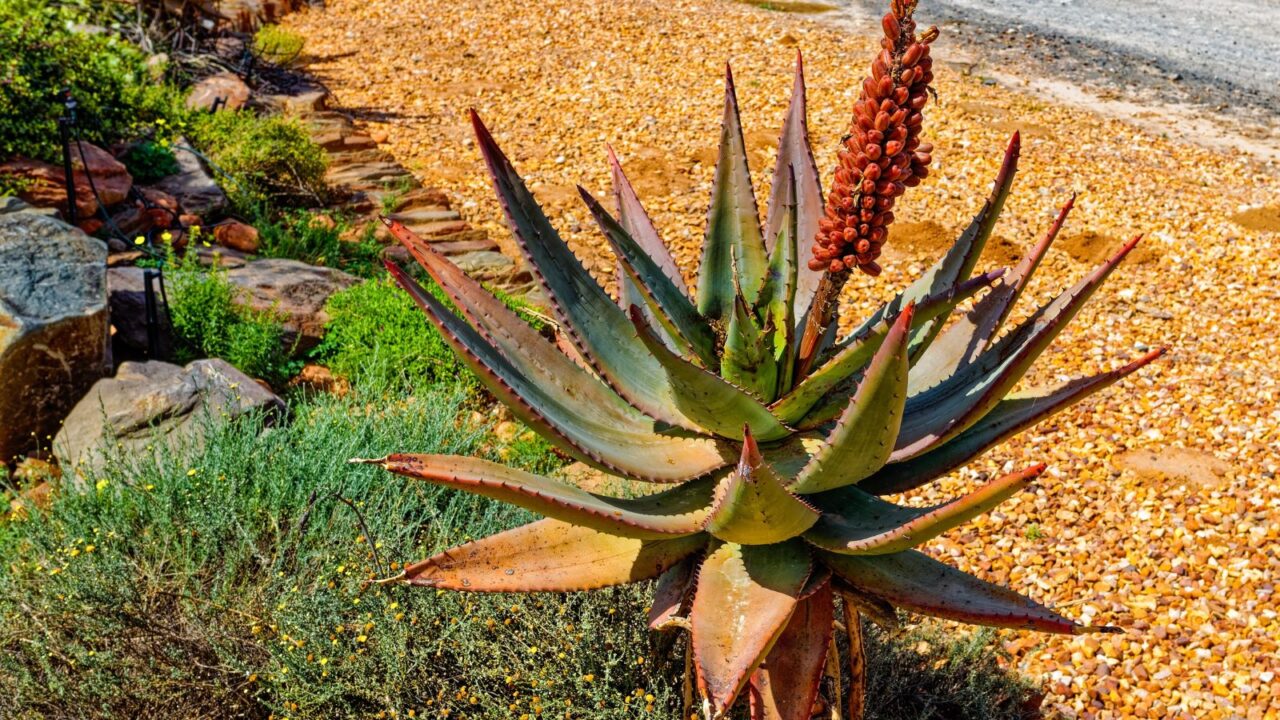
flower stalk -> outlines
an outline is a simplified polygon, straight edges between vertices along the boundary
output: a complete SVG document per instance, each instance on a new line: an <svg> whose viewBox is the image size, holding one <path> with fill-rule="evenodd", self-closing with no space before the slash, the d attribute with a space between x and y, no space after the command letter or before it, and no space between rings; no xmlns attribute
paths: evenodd
<svg viewBox="0 0 1280 720"><path fill-rule="evenodd" d="M929 100L933 78L930 45L939 35L935 26L917 36L913 14L917 0L895 0L882 20L882 50L872 63L870 75L864 79L860 96L854 106L850 129L842 141L833 183L814 242L808 267L825 272L802 336L797 377L806 375L837 312L839 295L854 268L874 277L882 272L877 260L888 236L896 198L928 176L933 146L921 142L923 110Z"/></svg>

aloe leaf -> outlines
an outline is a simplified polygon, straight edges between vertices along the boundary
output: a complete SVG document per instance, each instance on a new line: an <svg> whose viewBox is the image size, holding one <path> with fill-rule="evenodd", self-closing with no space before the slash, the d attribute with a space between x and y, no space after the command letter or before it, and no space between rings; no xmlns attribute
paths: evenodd
<svg viewBox="0 0 1280 720"><path fill-rule="evenodd" d="M786 628L751 679L753 712L767 720L810 720L821 682L834 627L834 600L830 580L824 582L810 595L799 602Z"/></svg>
<svg viewBox="0 0 1280 720"><path fill-rule="evenodd" d="M756 326L756 318L741 295L736 295L734 309L728 325L724 347L720 360L720 375L724 380L745 390L766 402L772 400L778 383L778 366L764 330Z"/></svg>
<svg viewBox="0 0 1280 720"><path fill-rule="evenodd" d="M698 425L722 437L741 440L744 424L764 442L785 438L791 431L769 412L765 406L741 388L736 387L713 373L697 366L672 352L657 339L637 308L632 306L631 319L641 340L660 363L666 376L663 381L671 387L680 412Z"/></svg>
<svg viewBox="0 0 1280 720"><path fill-rule="evenodd" d="M794 82L789 105L782 127L768 206L765 237L766 249L776 254L778 239L791 223L786 217L786 205L795 207L794 232L789 232L791 243L810 243L817 235L819 221L825 211L820 176L812 151L807 126L806 92L802 55L797 52ZM791 314L794 326L803 321L823 273L809 269L807 262L798 262L795 270L796 276L793 308ZM785 194L793 178L794 186L789 195Z"/></svg>
<svg viewBox="0 0 1280 720"><path fill-rule="evenodd" d="M877 313L872 316L855 332L855 336L895 314L910 301L920 305L926 297L945 291L970 275L989 238L1009 193L1016 172L1020 149L1020 133L1015 132L1010 140L990 195L983 207L957 241L940 260ZM944 320L939 318L919 327L913 336L911 352L913 360L919 357L943 327Z"/></svg>
<svg viewBox="0 0 1280 720"><path fill-rule="evenodd" d="M799 541L772 545L742 546L727 542L713 545L700 569L690 617L693 653L699 688L709 703L707 717L722 718L744 688L751 674L771 649L784 630L797 604L797 598L810 574L812 563L808 549Z"/></svg>
<svg viewBox="0 0 1280 720"><path fill-rule="evenodd" d="M405 568L405 576L408 583L445 589L484 592L560 592L588 590L651 579L707 545L705 536L699 535L657 540L643 540L613 535L552 519L544 519L450 549Z"/></svg>
<svg viewBox="0 0 1280 720"><path fill-rule="evenodd" d="M785 186L780 192L775 188L775 196L782 191L782 197L775 202L781 203L780 227L774 236L768 271L758 302L757 312L763 317L766 343L777 367L777 386L766 396L772 399L790 391L794 375L796 322L795 315L798 257L797 241L798 227L797 208L794 199L797 193L795 173L789 171L785 177ZM771 220L775 215L771 199Z"/></svg>
<svg viewBox="0 0 1280 720"><path fill-rule="evenodd" d="M684 483L670 490L637 498L617 498L591 493L568 484L481 459L461 456L418 454L394 454L374 462L390 472L514 504L546 516L612 534L643 539L690 535L700 532L707 519L715 480L710 477Z"/></svg>
<svg viewBox="0 0 1280 720"><path fill-rule="evenodd" d="M565 376L552 385L524 375L493 345L393 263L386 264L395 281L412 296L444 339L482 383L520 419L569 454L597 468L638 479L659 482L680 482L712 472L733 460L727 447L710 438L683 437L655 433L653 421L632 409L629 413L603 402L597 404L587 385L568 385L581 377Z"/></svg>
<svg viewBox="0 0 1280 720"><path fill-rule="evenodd" d="M1115 383L1163 355L1165 349L1157 349L1130 364L1095 376L1076 379L1049 389L1030 390L1009 395L977 423L953 439L927 452L904 461L889 464L859 484L860 489L878 495L906 492L959 468L1011 437Z"/></svg>
<svg viewBox="0 0 1280 720"><path fill-rule="evenodd" d="M1020 380L1034 362L1137 243L1139 238L1134 238L1110 259L1097 268L1074 287L1060 295L987 350L975 361L933 388L908 398L902 429L892 460L900 460L912 457L955 437L986 415Z"/></svg>
<svg viewBox="0 0 1280 720"><path fill-rule="evenodd" d="M618 212L618 220L622 226L642 249L644 253L656 263L681 293L688 297L688 288L673 258L641 203L633 187L627 178L612 148L608 147L608 155L614 196ZM624 309L633 303L621 304Z"/></svg>
<svg viewBox="0 0 1280 720"><path fill-rule="evenodd" d="M696 570L700 556L691 555L661 574L656 584L648 615L648 622L650 629L661 630L670 622L681 615L691 594L696 578Z"/></svg>
<svg viewBox="0 0 1280 720"><path fill-rule="evenodd" d="M1045 465L1039 465L992 480L973 492L941 505L925 508L906 507L890 503L853 486L837 489L809 498L823 510L822 519L804 536L807 541L823 549L842 554L881 555L900 552L919 545L992 509L1027 486L1044 471Z"/></svg>
<svg viewBox="0 0 1280 720"><path fill-rule="evenodd" d="M684 343L705 365L712 366L715 361L715 335L682 290L676 286L639 243L583 188L579 187L579 193L611 246L631 283L631 292L640 300L634 304L648 307L647 317L658 320L669 333Z"/></svg>
<svg viewBox="0 0 1280 720"><path fill-rule="evenodd" d="M892 452L903 417L909 367L907 349L915 307L909 303L900 313L884 339L864 374L856 392L822 448L816 452L790 486L791 491L802 494L816 493L856 483L872 474L886 462Z"/></svg>
<svg viewBox="0 0 1280 720"><path fill-rule="evenodd" d="M848 395L832 397L832 391L863 371L880 346L893 323L901 311L885 314L883 309L876 315L881 319L874 324L867 325L840 343L837 353L815 370L790 392L772 405L771 410L780 418L789 423L804 421L805 427L813 427L844 410ZM927 297L914 307L913 332L931 319L948 314L959 304L999 278L1003 271L996 271L970 279L952 288ZM825 400L823 407L835 408L834 413L820 421L813 421L811 412L816 404Z"/></svg>
<svg viewBox="0 0 1280 720"><path fill-rule="evenodd" d="M1010 313L1062 227L1074 203L1074 196L1060 210L1049 230L1008 276L969 311L949 324L913 365L909 393L915 394L937 384L953 374L961 367L974 361L999 333Z"/></svg>
<svg viewBox="0 0 1280 720"><path fill-rule="evenodd" d="M731 312L736 290L735 284L740 285L748 302L755 303L766 270L767 260L747 158L731 70L726 67L726 93L718 162L716 168L703 255L700 266L697 293L697 306L700 313L707 318L724 318Z"/></svg>
<svg viewBox="0 0 1280 720"><path fill-rule="evenodd" d="M898 553L872 556L844 555L819 551L818 556L835 574L861 591L912 612L967 623L997 627L1027 629L1060 634L1076 634L1119 631L1114 628L1080 625L1041 605L1008 589L984 581L913 550Z"/></svg>
<svg viewBox="0 0 1280 720"><path fill-rule="evenodd" d="M669 388L663 381L663 370L632 331L625 314L591 277L555 230L510 162L498 147L487 129L473 110L471 117L479 147L486 160L495 189L521 251L528 261L530 269L546 291L554 311L582 357L600 377L631 403L649 415L670 424L692 430L698 429L677 411Z"/></svg>
<svg viewBox="0 0 1280 720"><path fill-rule="evenodd" d="M782 480L763 459L756 443L749 431L745 431L741 458L736 469L720 481L715 491L714 505L706 519L705 530L719 539L743 545L761 545L781 542L798 536L813 526L819 517L818 512L809 504L787 491Z"/></svg>

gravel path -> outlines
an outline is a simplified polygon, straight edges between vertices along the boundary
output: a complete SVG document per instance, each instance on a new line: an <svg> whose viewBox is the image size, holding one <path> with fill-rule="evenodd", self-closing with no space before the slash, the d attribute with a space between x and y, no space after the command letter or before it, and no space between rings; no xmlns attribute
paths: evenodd
<svg viewBox="0 0 1280 720"><path fill-rule="evenodd" d="M984 266L1003 264L1044 231L1058 203L1079 191L1076 211L1031 292L1039 299L1074 282L1109 248L1136 232L1147 235L1138 255L1115 275L1048 354L1031 383L1049 383L1132 359L1149 347L1168 344L1171 355L1141 375L1007 444L916 501L927 502L972 486L982 475L1044 459L1052 468L1041 483L991 514L930 544L929 552L1092 622L1122 625L1122 635L1073 638L1001 633L1016 666L1045 682L1049 710L1071 718L1280 718L1280 601L1273 592L1280 573L1280 449L1280 368L1280 184L1274 174L1241 154L1210 152L1077 109L995 86L946 66L936 66L941 105L929 112L924 135L936 145L934 173L900 201L880 280L851 282L849 301L864 306L883 298L932 259L981 204L1010 131L1021 128L1025 142L1019 178ZM503 242L499 212L467 127L464 110L475 106L585 263L601 278L611 277L613 262L576 198L574 182L603 197L609 190L603 143L612 143L690 279L696 270L719 124L724 60L733 61L755 177L767 179L790 85L795 48L804 48L810 92L810 122L820 167L829 168L860 79L878 36L878 24L853 35L824 21L717 0L330 0L328 10L291 14L285 23L307 36L312 66L335 90L337 101L388 134L387 147L426 182L459 199L463 214ZM506 702L503 688L485 688L485 702Z"/></svg>
<svg viewBox="0 0 1280 720"><path fill-rule="evenodd" d="M1063 100L1079 103L1117 100L1138 105L1111 109L1134 120L1160 112L1166 129L1180 134L1191 119L1196 128L1184 134L1192 138L1205 131L1231 136L1241 147L1266 148L1259 156L1280 160L1280 21L1280 3L1275 0L1217 0L1209 3L1182 0L1006 0L996 3L980 0L928 0L923 6L933 22L948 30L941 50L973 62L980 73L999 68L1021 78L1054 79L1091 94L1087 99L1060 92ZM825 18L863 23L880 15L878 0L844 0L841 11L827 13ZM1204 125L1196 114L1216 114L1216 127Z"/></svg>

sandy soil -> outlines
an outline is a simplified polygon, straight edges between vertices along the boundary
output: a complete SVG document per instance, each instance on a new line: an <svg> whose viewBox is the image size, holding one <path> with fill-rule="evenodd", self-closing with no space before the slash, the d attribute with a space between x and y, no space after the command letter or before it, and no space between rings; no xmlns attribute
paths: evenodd
<svg viewBox="0 0 1280 720"><path fill-rule="evenodd" d="M1280 386L1280 185L1274 173L1238 151L1210 151L1030 93L984 84L979 76L941 66L936 84L943 103L928 113L925 136L936 145L934 174L904 198L880 280L851 282L849 303L861 307L883 299L932 260L981 204L1010 131L1024 129L1023 169L984 265L1006 264L1044 230L1058 205L1074 191L1081 194L1059 249L1052 251L1032 291L1038 299L1075 281L1106 248L1142 232L1144 253L1122 268L1042 361L1030 383L1048 383L1130 360L1150 347L1168 345L1171 355L1136 378L1027 433L913 501L923 502L955 493L991 473L1044 459L1052 469L1038 485L984 518L929 545L931 553L1092 622L1122 625L1124 635L1070 638L1007 632L1001 636L1017 667L1045 681L1048 708L1068 718L1280 718L1280 603L1274 595L1280 510L1277 391ZM471 106L480 112L570 242L600 279L611 277L613 262L571 189L578 182L600 196L609 192L603 144L612 142L689 278L695 275L712 171L709 155L718 137L724 61L733 62L756 178L767 179L789 90L795 50L804 49L810 88L810 122L820 167L829 169L878 30L853 35L812 15L780 13L726 0L331 0L328 10L290 16L286 23L307 36L312 68L335 89L339 103L388 133L388 147L426 182L446 188L473 222L505 235L463 113Z"/></svg>

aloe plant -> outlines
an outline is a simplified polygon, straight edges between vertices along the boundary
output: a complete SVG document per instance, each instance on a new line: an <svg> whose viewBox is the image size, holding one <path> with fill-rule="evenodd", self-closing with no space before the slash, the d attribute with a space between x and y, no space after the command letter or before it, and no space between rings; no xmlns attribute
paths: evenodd
<svg viewBox="0 0 1280 720"><path fill-rule="evenodd" d="M1069 201L1040 242L1012 269L975 274L975 266L1013 183L1020 148L1014 134L990 196L954 246L924 274L837 342L823 319L808 369L802 365L802 333L847 271L873 265L885 232L851 238L848 263L832 251L840 202L827 208L807 135L803 67L799 59L764 224L759 221L731 74L727 81L720 151L701 266L692 294L611 151L615 215L583 189L582 198L619 261L618 301L586 273L474 111L470 119L514 237L544 290L567 342L552 344L443 256L398 223L387 224L453 303L449 308L392 262L387 268L496 398L565 453L619 480L652 489L623 498L601 494L477 458L402 453L370 461L394 473L496 498L543 514L546 518L409 564L396 580L433 588L486 592L576 591L657 579L650 619L653 628L686 627L702 711L720 719L746 694L754 718L808 720L817 699L838 623L851 635L854 682L848 717L860 715L860 613L890 623L900 610L984 625L1073 634L1112 629L1082 625L1027 598L951 567L913 548L995 507L1039 478L1043 463L985 482L967 494L935 507L906 507L881 498L922 486L959 468L1010 437L1117 381L1158 357L1158 350L1109 372L1044 389L1015 390L1026 372L1137 242L1132 240L1076 284L1012 327L1009 316L1072 207ZM886 22L888 68L873 68L873 75L901 81L901 56L916 45L910 3L896 2ZM862 177L848 172L836 176L850 207L863 202ZM887 166L913 168L917 182L928 162L916 140L907 162ZM892 197L902 189L872 182L866 194ZM891 139L861 133L856 150ZM814 240L814 263L800 258L801 242Z"/></svg>

